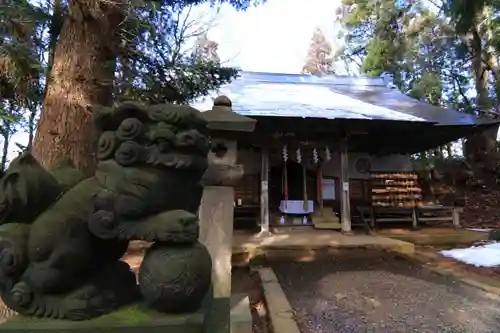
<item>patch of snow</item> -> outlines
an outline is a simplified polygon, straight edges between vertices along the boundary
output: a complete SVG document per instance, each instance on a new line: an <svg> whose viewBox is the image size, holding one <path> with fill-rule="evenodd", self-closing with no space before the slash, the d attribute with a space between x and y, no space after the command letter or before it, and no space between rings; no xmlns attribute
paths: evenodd
<svg viewBox="0 0 500 333"><path fill-rule="evenodd" d="M440 252L443 256L457 260L478 267L491 267L500 266L500 243L497 242L489 244L461 249L444 250Z"/></svg>
<svg viewBox="0 0 500 333"><path fill-rule="evenodd" d="M487 228L467 228L467 230L479 232L489 232L493 229Z"/></svg>

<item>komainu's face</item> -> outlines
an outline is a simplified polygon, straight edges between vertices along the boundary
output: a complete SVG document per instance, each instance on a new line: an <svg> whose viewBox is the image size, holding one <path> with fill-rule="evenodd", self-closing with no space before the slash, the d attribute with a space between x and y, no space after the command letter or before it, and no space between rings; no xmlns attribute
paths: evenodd
<svg viewBox="0 0 500 333"><path fill-rule="evenodd" d="M100 161L97 168L96 177L100 183L114 193L113 209L123 216L138 217L146 212L150 213L173 209L182 209L196 213L202 190L200 180L208 165L207 155L209 150L209 144L206 134L206 124L199 111L188 106L172 105L158 105L146 108L129 103L97 115L96 124L100 134L97 157Z"/></svg>
<svg viewBox="0 0 500 333"><path fill-rule="evenodd" d="M98 148L98 159L102 161L110 159L115 159L117 163L123 166L158 166L202 172L207 168L207 161L206 157L209 149L209 144L206 135L206 123L197 110L188 106L165 104L145 107L131 103L125 103L118 107L97 112L96 119L96 125L100 133Z"/></svg>

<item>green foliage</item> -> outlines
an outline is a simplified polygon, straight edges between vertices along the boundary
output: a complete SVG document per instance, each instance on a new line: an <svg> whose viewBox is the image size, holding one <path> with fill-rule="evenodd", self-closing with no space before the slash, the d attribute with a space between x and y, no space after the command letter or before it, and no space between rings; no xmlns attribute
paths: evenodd
<svg viewBox="0 0 500 333"><path fill-rule="evenodd" d="M490 6L494 6L498 7L499 3L498 0L449 0L444 2L444 8L449 16L453 18L453 21L455 25L457 32L463 34L469 32L470 28L477 23L481 13L486 7Z"/></svg>
<svg viewBox="0 0 500 333"><path fill-rule="evenodd" d="M215 57L209 58L195 54L190 50L186 50L186 45L199 36L207 27L199 26L197 31L191 31L194 20L188 16L191 6L209 2L213 7L227 2L238 10L244 10L252 6L265 2L265 0L133 0L128 10L125 21L120 25L121 35L120 48L113 50L116 54L116 63L103 64L103 68L116 68L115 84L115 100L132 99L147 103L171 102L186 103L206 94L231 80L237 76L237 69L225 67ZM68 0L2 0L0 4L0 130L4 140L8 140L15 131L27 126L31 139L35 130L37 114L43 102L47 80L50 74L56 44L59 39L62 26L68 15ZM26 148L31 148L31 141Z"/></svg>
<svg viewBox="0 0 500 333"><path fill-rule="evenodd" d="M452 107L467 112L472 112L474 108L473 101L468 97L472 82L470 75L470 54L468 48L458 36L453 22L441 12L431 11L423 1L396 2L391 0L372 1L368 0L344 0L344 19L348 32L348 47L344 56L358 63L362 73L377 76L385 72L393 73L397 86L411 97L436 105Z"/></svg>
<svg viewBox="0 0 500 333"><path fill-rule="evenodd" d="M37 25L41 22L46 22L48 17L45 13L28 2L23 0L9 0L4 2L5 5L0 6L0 100L4 101L9 100L20 106L29 106L31 101L40 99L40 91L41 87L39 82L42 66L39 60L37 46L40 41L37 35Z"/></svg>
<svg viewBox="0 0 500 333"><path fill-rule="evenodd" d="M217 58L198 54L197 48L185 50L185 43L197 40L206 34L206 29L195 22L189 16L190 8L176 7L159 4L153 7L149 5L138 7L123 27L123 43L118 62L118 73L115 87L117 100L132 99L146 103L187 103L198 97L205 95L236 77L238 70L224 67ZM212 42L212 46L216 48L216 43Z"/></svg>
<svg viewBox="0 0 500 333"><path fill-rule="evenodd" d="M500 102L500 68L499 64L500 46L500 0L447 0L429 1L355 0L343 0L344 23L348 30L347 35L348 46L343 57L358 64L360 71L365 74L377 76L386 71L394 74L395 82L401 91L414 98L436 105L490 118L498 118ZM498 159L495 142L496 134L494 129L466 140L464 148L467 160L485 166Z"/></svg>
<svg viewBox="0 0 500 333"><path fill-rule="evenodd" d="M213 6L228 3L238 10L245 10L252 6L262 4L267 0L167 0L161 1L142 0L130 2L133 6L122 26L122 52L116 56L121 60L126 59L126 66L139 66L118 74L128 74L130 78L117 80L117 84L127 84L136 79L138 75L145 75L142 84L116 88L118 92L125 91L130 92L131 87L138 90L135 94L142 97L148 91L155 92L153 97L143 99L154 101L162 98L157 95L162 93L156 86L161 79L161 84L170 88L162 90L169 95L162 99L168 101L186 102L200 94L188 89L201 89L201 94L206 94L208 90L225 83L236 75L236 70L222 67L218 62L204 61L180 52L180 48L194 36L187 36L178 30L183 22L178 14L190 6L209 3ZM52 52L59 35L62 24L67 15L67 0L50 1L4 0L0 6L0 86L4 96L8 93L9 97L16 95L31 99L35 97L41 98L39 86L36 95L29 95L27 87L20 87L21 83L36 81L42 81L50 67L48 60L40 57L41 53ZM181 83L164 83L165 73L161 74L160 65L170 72L170 76ZM184 76L190 76L190 70L197 82L188 83ZM202 78L203 69L207 71L207 78ZM8 60L9 66L2 66L3 60ZM216 82L220 75L221 83ZM168 89L180 90L173 92Z"/></svg>
<svg viewBox="0 0 500 333"><path fill-rule="evenodd" d="M435 72L425 72L413 82L412 89L409 95L416 99L425 100L429 103L435 105L439 105L443 91L443 84L439 75Z"/></svg>

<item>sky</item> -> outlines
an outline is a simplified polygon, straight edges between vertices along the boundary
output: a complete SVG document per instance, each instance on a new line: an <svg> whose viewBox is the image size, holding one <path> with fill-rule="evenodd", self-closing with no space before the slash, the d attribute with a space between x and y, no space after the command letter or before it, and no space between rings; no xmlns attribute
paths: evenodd
<svg viewBox="0 0 500 333"><path fill-rule="evenodd" d="M223 5L213 27L209 31L208 37L219 43L219 57L228 64L249 71L255 71L285 73L299 73L304 63L312 35L315 28L320 27L327 37L333 38L335 11L340 5L341 0L269 0L266 4L250 9L244 12L238 12L228 5ZM201 11L208 11L206 6L199 9Z"/></svg>
<svg viewBox="0 0 500 333"><path fill-rule="evenodd" d="M219 11L206 5L199 6L191 11L192 18L204 22L211 21L211 27L208 33L209 38L219 43L219 55L224 65L238 67L243 70L254 71L284 73L299 73L304 63L312 35L315 28L320 27L326 36L333 38L335 12L342 0L268 0L266 4L240 12L236 11L229 5L223 5ZM10 146L8 159L12 160L17 154L15 142L26 145L29 136L25 133L15 133Z"/></svg>

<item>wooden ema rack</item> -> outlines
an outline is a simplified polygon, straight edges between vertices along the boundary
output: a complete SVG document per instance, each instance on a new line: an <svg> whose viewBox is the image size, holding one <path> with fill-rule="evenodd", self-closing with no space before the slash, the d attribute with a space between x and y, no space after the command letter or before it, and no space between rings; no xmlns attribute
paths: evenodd
<svg viewBox="0 0 500 333"><path fill-rule="evenodd" d="M419 185L418 180L418 175L413 172L377 172L371 174L372 202L372 206L387 207L413 207L422 205L422 190Z"/></svg>

